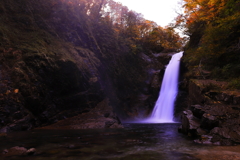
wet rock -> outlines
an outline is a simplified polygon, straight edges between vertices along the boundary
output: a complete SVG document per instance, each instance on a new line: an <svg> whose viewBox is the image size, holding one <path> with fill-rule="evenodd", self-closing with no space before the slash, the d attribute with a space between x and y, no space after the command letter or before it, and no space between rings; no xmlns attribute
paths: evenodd
<svg viewBox="0 0 240 160"><path fill-rule="evenodd" d="M8 152L7 148L6 150L5 148L2 152L2 154L7 154Z"/></svg>
<svg viewBox="0 0 240 160"><path fill-rule="evenodd" d="M201 118L205 112L203 109L203 106L199 105L191 105L190 110L192 111L193 115L197 117L197 118Z"/></svg>
<svg viewBox="0 0 240 160"><path fill-rule="evenodd" d="M194 116L193 115L192 111L190 110L186 110L188 111L183 111L183 114L181 118L182 126L182 127L179 131L183 133L190 135L188 136L192 136L194 137L198 135L198 130L200 126L200 120Z"/></svg>
<svg viewBox="0 0 240 160"><path fill-rule="evenodd" d="M201 127L206 129L209 130L213 129L213 128L218 126L219 124L219 123L218 119L214 116L208 113L204 113L201 119Z"/></svg>
<svg viewBox="0 0 240 160"><path fill-rule="evenodd" d="M227 146L234 145L233 141L232 141L229 139L225 139L219 136L215 135L211 136L212 135L203 135L198 139L194 140L195 143L203 144L214 145L222 145Z"/></svg>
<svg viewBox="0 0 240 160"><path fill-rule="evenodd" d="M221 104L216 104L214 105L203 105L205 106L197 105L192 105L190 110L183 111L182 118L182 125L179 130L184 133L196 138L195 142L203 144L224 145L232 145L236 143L240 143L240 126L239 128L240 121L239 110L235 110L237 106Z"/></svg>
<svg viewBox="0 0 240 160"><path fill-rule="evenodd" d="M0 129L0 133L5 133L13 131L26 130L28 130L32 128L33 127L32 125L32 121L34 121L31 115L28 115L24 117L22 119L16 120L15 121L15 122Z"/></svg>
<svg viewBox="0 0 240 160"><path fill-rule="evenodd" d="M36 153L36 149L35 148L31 148L27 150L26 154L28 155L32 155Z"/></svg>
<svg viewBox="0 0 240 160"><path fill-rule="evenodd" d="M211 134L217 134L225 138L230 138L229 132L231 131L227 128L225 128L215 127L215 128L211 130Z"/></svg>
<svg viewBox="0 0 240 160"><path fill-rule="evenodd" d="M212 136L208 135L203 135L198 139L194 140L195 143L204 144L211 144L212 145L213 144L211 140L212 140Z"/></svg>
<svg viewBox="0 0 240 160"><path fill-rule="evenodd" d="M33 155L36 151L36 149L34 148L27 149L24 147L14 146L16 147L11 147L13 148L3 150L2 154L6 156L13 156L28 155Z"/></svg>
<svg viewBox="0 0 240 160"><path fill-rule="evenodd" d="M189 94L190 101L188 102L195 104L189 106L189 110L183 111L182 122L182 127L183 133L193 136L198 136L195 142L203 144L224 145L233 145L240 142L240 126L239 128L240 120L240 112L239 101L240 99L239 92L235 91L221 91L216 89L218 85L225 85L225 83L221 83L211 80L191 80L189 86Z"/></svg>
<svg viewBox="0 0 240 160"><path fill-rule="evenodd" d="M27 149L23 147L15 146L17 147L13 147L7 150L7 154L12 156L15 155L25 155L27 151Z"/></svg>
<svg viewBox="0 0 240 160"><path fill-rule="evenodd" d="M231 126L219 127L215 127L215 128L211 130L211 134L215 135L219 135L224 141L221 142L224 144L230 144L230 141L232 145L234 143L232 142L239 143L240 143L240 133L239 129L240 129L239 125L234 125L236 126ZM225 140L228 139L228 141Z"/></svg>

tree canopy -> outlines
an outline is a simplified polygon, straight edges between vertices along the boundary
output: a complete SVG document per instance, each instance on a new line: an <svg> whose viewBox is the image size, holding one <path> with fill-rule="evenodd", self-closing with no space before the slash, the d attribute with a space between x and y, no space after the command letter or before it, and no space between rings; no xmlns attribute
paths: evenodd
<svg viewBox="0 0 240 160"><path fill-rule="evenodd" d="M185 28L184 33L190 37L190 41L186 47L186 52L185 60L190 67L199 66L199 63L205 69L212 71L212 76L216 78L222 78L222 79L231 77L238 78L240 77L240 34L240 0L184 0L184 14L179 15L176 19L176 26L178 27Z"/></svg>
<svg viewBox="0 0 240 160"><path fill-rule="evenodd" d="M52 7L57 6L64 4L68 5L68 9L73 11L77 14L81 14L81 17L87 21L89 25L100 26L104 29L108 29L113 30L114 38L118 39L124 39L124 41L128 43L128 45L133 53L146 52L176 51L180 50L182 46L184 40L174 30L167 28L163 28L159 26L154 22L145 19L142 14L136 12L128 9L128 7L124 6L120 3L112 0L62 0L58 1L52 0Z"/></svg>

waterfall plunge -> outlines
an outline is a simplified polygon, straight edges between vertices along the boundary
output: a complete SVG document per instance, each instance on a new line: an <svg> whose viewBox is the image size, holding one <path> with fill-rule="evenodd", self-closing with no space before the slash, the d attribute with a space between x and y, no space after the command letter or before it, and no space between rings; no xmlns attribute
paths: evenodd
<svg viewBox="0 0 240 160"><path fill-rule="evenodd" d="M179 72L180 60L184 52L180 52L173 55L167 67L166 68L162 83L161 88L158 99L154 107L153 111L151 115L145 122L150 123L171 123L175 121L173 121L174 109L174 104L178 91L178 78Z"/></svg>

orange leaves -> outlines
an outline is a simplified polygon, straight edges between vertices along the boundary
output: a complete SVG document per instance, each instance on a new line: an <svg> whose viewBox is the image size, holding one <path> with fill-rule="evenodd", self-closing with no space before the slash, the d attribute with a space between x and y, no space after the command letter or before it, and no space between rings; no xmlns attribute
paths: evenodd
<svg viewBox="0 0 240 160"><path fill-rule="evenodd" d="M193 23L192 19L195 19L195 21L203 21L210 22L216 19L224 9L226 6L227 0L183 0L187 3L183 6L185 10L186 17L188 17L188 23Z"/></svg>
<svg viewBox="0 0 240 160"><path fill-rule="evenodd" d="M12 90L7 90L5 93L5 95L8 95L12 93L16 94L19 93L19 89L13 89L15 90L10 91Z"/></svg>
<svg viewBox="0 0 240 160"><path fill-rule="evenodd" d="M240 0L183 0L187 3L184 5L185 11L185 15L183 16L187 19L185 21L186 33L190 35L190 41L187 47L186 52L187 57L188 61L191 65L195 65L201 61L209 68L218 66L219 68L225 65L230 64L234 62L238 65L239 62L236 61L237 53L240 50L234 49L237 44L239 40L239 25L240 13L239 6ZM175 22L179 24L179 21ZM215 61L212 60L219 60Z"/></svg>
<svg viewBox="0 0 240 160"><path fill-rule="evenodd" d="M14 92L16 95L19 91L19 89L15 89Z"/></svg>
<svg viewBox="0 0 240 160"><path fill-rule="evenodd" d="M200 21L202 21L208 24L216 22L221 25L221 20L224 19L231 17L232 14L236 14L237 13L233 13L238 10L236 6L238 5L239 1L231 0L183 0L186 2L184 6L183 6L185 9L185 13L184 17L186 18L186 27L189 27L192 23L196 23ZM176 23L179 23L179 19L178 17Z"/></svg>

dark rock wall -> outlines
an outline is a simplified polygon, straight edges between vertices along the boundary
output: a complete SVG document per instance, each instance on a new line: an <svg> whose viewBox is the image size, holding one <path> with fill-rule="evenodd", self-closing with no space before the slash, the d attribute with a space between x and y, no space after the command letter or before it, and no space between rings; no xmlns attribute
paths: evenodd
<svg viewBox="0 0 240 160"><path fill-rule="evenodd" d="M181 121L180 117L181 118L182 111L188 108L189 103L188 92L188 88L186 79L184 75L187 71L187 69L184 63L181 60L180 64L179 73L179 78L178 83L179 81L178 88L178 94L176 98L174 111L174 115L175 121L179 122Z"/></svg>
<svg viewBox="0 0 240 160"><path fill-rule="evenodd" d="M69 7L65 5L60 1L53 1L45 0L41 1L31 0L16 1L12 0L4 0L0 2L1 23L0 30L0 130L3 132L19 130L27 130L36 127L48 125L64 119L88 112L105 99L109 99L109 106L113 107L113 114L117 113L122 120L132 118L138 116L145 116L149 113L155 102L158 94L163 71L170 58L169 56L165 56L133 54L123 40L117 40L112 29L107 25L89 19L84 16L82 12L73 12L74 8Z"/></svg>
<svg viewBox="0 0 240 160"><path fill-rule="evenodd" d="M171 58L171 54L153 54L149 56L145 55L141 55L147 65L145 66L145 70L147 73L147 77L142 81L144 82L140 92L135 93L131 95L130 95L123 100L123 104L122 106L124 109L125 114L127 114L126 118L122 121L127 121L136 120L140 119L145 118L151 114L151 112L159 95L159 93L166 66L169 62Z"/></svg>
<svg viewBox="0 0 240 160"><path fill-rule="evenodd" d="M204 79L189 79L188 93L189 105L187 109L183 113L181 118L182 124L179 130L184 133L196 138L195 142L203 144L224 145L230 145L239 144L240 135L239 128L240 121L239 98L239 91L235 91L221 90L221 86L223 86L225 82L219 82L214 80Z"/></svg>

